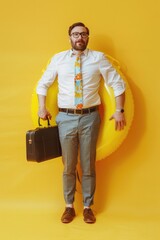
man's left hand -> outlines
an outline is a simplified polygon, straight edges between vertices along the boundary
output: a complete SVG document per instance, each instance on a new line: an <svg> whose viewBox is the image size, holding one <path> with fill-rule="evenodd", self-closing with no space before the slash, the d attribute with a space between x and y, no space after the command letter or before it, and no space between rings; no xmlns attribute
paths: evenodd
<svg viewBox="0 0 160 240"><path fill-rule="evenodd" d="M126 125L126 122L125 118L124 113L119 112L115 112L110 118L109 120L113 120L114 118L115 122L115 130L119 131L123 130Z"/></svg>

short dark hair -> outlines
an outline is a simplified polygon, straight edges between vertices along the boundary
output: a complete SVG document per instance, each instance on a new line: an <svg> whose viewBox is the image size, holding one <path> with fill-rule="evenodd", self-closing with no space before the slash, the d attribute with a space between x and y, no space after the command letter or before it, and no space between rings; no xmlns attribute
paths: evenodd
<svg viewBox="0 0 160 240"><path fill-rule="evenodd" d="M71 34L71 32L74 27L80 26L85 27L88 35L89 35L89 30L85 25L85 24L81 22L78 22L73 24L69 27L68 31L69 37Z"/></svg>

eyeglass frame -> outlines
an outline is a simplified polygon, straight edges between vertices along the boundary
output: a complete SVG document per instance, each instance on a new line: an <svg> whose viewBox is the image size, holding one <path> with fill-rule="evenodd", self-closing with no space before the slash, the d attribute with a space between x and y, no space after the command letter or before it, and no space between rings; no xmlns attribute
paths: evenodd
<svg viewBox="0 0 160 240"><path fill-rule="evenodd" d="M80 32L82 33L78 32L75 32L71 33L70 37L71 36L73 36L75 38L79 38L80 35L82 38L88 38L89 36L90 35L86 32ZM77 34L77 37L74 36L75 33ZM85 34L85 36L82 35Z"/></svg>

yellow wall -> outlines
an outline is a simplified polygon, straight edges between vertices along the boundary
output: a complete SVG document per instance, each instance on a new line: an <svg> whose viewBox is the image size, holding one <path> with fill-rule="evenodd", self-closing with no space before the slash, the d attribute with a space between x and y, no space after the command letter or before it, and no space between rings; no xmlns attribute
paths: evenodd
<svg viewBox="0 0 160 240"><path fill-rule="evenodd" d="M77 1L23 0L1 2L0 27L0 97L1 101L0 110L1 115L0 134L0 224L1 228L0 235L3 240L13 239L17 240L34 239L81 239L92 237L92 239L143 240L159 239L160 201L159 187L160 183L159 171L160 163L159 143L160 129L160 99L159 95L160 83L159 63L160 55L160 35L159 31L160 15L160 2L156 0L101 0L97 1L85 0ZM103 51L118 59L122 64L122 68L128 77L128 81L134 97L135 109L134 121L128 136L120 148L105 160L97 162L97 189L95 200L94 210L97 214L97 223L93 226L89 226L83 223L82 216L81 195L79 185L76 199L76 209L78 215L74 222L67 226L60 223L60 217L64 207L62 192L61 174L63 169L60 158L40 164L26 162L25 154L25 132L33 127L31 119L31 97L33 89L42 72L49 58L55 53L70 48L67 35L68 26L77 21L82 21L90 28L91 34L89 48Z"/></svg>

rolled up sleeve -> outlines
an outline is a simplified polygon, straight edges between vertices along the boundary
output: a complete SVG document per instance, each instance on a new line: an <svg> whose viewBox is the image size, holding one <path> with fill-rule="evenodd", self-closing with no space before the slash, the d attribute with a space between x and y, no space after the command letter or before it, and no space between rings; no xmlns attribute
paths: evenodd
<svg viewBox="0 0 160 240"><path fill-rule="evenodd" d="M41 78L38 82L36 89L36 92L37 94L46 96L47 94L48 89L53 83L57 76L57 70L56 57L53 57L50 62Z"/></svg>
<svg viewBox="0 0 160 240"><path fill-rule="evenodd" d="M107 85L113 88L114 93L115 97L116 97L122 94L125 90L125 83L124 81L120 75L117 71L112 65L103 53L101 60L100 61L100 71L102 75L106 85Z"/></svg>

